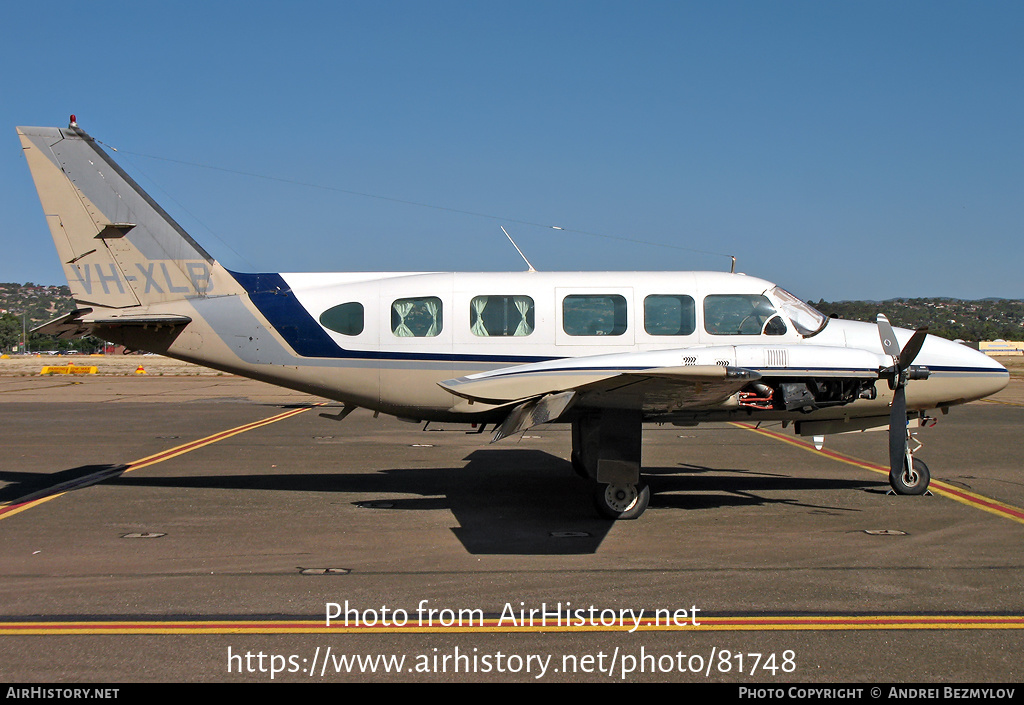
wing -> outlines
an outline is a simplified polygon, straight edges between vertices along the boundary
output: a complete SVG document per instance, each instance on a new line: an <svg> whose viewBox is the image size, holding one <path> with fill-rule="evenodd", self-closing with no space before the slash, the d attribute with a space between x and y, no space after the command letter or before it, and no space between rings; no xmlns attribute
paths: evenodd
<svg viewBox="0 0 1024 705"><path fill-rule="evenodd" d="M684 409L711 408L723 402L760 375L752 370L721 364L697 364L692 351L675 350L578 357L508 367L441 382L440 386L458 396L474 402L495 405L516 405L496 432L494 440L548 421L554 421L572 405L637 409L648 413L661 414Z"/></svg>
<svg viewBox="0 0 1024 705"><path fill-rule="evenodd" d="M558 418L572 406L641 410L645 416L662 416L680 412L723 410L725 403L755 411L802 412L848 404L860 398L874 399L874 386L884 365L892 359L864 349L802 345L737 345L626 353L560 359L499 369L441 382L442 387L469 402L509 408L510 413L495 435L495 439ZM756 393L739 394L735 400L730 399L753 381Z"/></svg>

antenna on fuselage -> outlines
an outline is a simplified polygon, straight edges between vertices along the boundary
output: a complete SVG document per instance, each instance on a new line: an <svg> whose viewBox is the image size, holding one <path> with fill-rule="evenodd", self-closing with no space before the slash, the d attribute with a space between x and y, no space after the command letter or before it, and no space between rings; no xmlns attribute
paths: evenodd
<svg viewBox="0 0 1024 705"><path fill-rule="evenodd" d="M732 261L730 272L734 274L735 273L736 261L736 257L734 256L730 256Z"/></svg>
<svg viewBox="0 0 1024 705"><path fill-rule="evenodd" d="M507 231L503 226L499 226L508 239L512 244L528 266L528 272L537 272L533 266L519 247Z"/></svg>

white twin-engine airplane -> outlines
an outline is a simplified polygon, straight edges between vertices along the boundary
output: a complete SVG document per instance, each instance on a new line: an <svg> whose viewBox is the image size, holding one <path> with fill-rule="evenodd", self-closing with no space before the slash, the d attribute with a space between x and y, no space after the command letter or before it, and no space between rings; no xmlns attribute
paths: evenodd
<svg viewBox="0 0 1024 705"><path fill-rule="evenodd" d="M76 306L74 311L39 328L65 337L92 336L343 402L339 419L358 406L407 419L495 423L494 441L551 420L572 424L572 468L593 482L596 505L603 517L633 519L645 510L651 493L641 474L641 434L644 421L691 425L706 421L794 421L797 433L815 436L889 426L891 484L898 494L922 494L930 481L927 466L912 455L909 427L928 420L925 410L943 409L993 394L1008 384L1008 370L981 353L925 332L893 329L881 314L876 325L828 318L779 287L754 277L714 272L240 274L220 266L79 127L73 117L69 128L17 128Z"/></svg>

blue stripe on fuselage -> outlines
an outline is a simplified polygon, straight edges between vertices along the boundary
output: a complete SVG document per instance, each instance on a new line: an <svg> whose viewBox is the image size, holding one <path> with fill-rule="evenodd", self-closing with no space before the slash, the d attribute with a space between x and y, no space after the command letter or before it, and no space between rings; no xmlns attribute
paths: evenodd
<svg viewBox="0 0 1024 705"><path fill-rule="evenodd" d="M549 357L502 355L462 355L447 353L424 353L346 350L337 344L302 305L282 277L275 273L238 273L229 271L230 275L246 290L250 299L271 325L284 339L298 356L310 358L342 358L437 361L530 363L556 359Z"/></svg>
<svg viewBox="0 0 1024 705"><path fill-rule="evenodd" d="M248 274L229 272L247 292L250 299L271 325L285 340L297 354L303 357L343 357L345 353L326 333L299 302L290 288L280 275L275 273L264 273Z"/></svg>

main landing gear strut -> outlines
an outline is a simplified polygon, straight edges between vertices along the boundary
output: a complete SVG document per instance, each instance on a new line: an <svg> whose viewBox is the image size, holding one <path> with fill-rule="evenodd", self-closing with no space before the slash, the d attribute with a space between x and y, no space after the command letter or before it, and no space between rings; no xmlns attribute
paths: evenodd
<svg viewBox="0 0 1024 705"><path fill-rule="evenodd" d="M597 511L602 517L613 520L637 518L646 510L650 497L650 488L640 475L641 457L642 415L639 411L612 409L604 409L582 415L572 422L572 466L577 473L595 483L593 497Z"/></svg>

